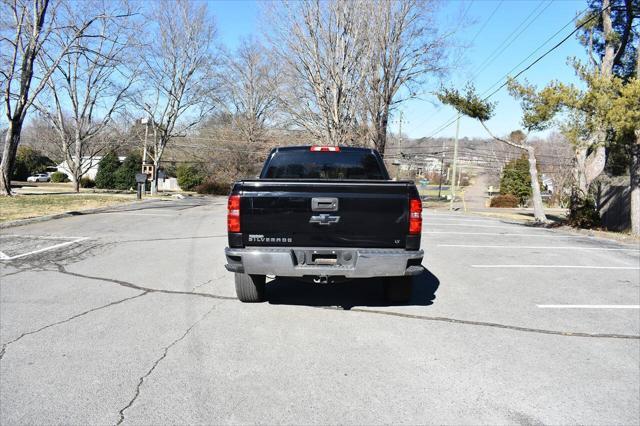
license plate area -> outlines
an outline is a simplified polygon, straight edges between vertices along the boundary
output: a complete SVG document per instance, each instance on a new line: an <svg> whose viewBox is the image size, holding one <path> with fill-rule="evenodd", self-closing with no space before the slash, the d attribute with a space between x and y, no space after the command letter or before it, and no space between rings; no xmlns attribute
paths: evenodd
<svg viewBox="0 0 640 426"><path fill-rule="evenodd" d="M297 266L347 267L351 267L355 264L356 256L355 250L349 249L330 249L326 250L293 250L292 255Z"/></svg>
<svg viewBox="0 0 640 426"><path fill-rule="evenodd" d="M312 254L312 264L321 265L335 265L337 262L337 255L335 254Z"/></svg>

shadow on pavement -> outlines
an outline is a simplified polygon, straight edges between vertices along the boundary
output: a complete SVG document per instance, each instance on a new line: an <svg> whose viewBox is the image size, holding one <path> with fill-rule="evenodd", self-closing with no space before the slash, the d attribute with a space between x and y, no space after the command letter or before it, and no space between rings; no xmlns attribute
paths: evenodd
<svg viewBox="0 0 640 426"><path fill-rule="evenodd" d="M353 280L334 284L315 284L288 278L277 278L266 285L266 300L271 304L303 305L308 306L339 306L346 310L356 306L380 307L385 306L397 306L398 304L388 302L384 297L383 280L379 278ZM414 277L411 299L405 305L425 306L432 305L436 297L435 294L439 286L439 279L425 268L423 273Z"/></svg>

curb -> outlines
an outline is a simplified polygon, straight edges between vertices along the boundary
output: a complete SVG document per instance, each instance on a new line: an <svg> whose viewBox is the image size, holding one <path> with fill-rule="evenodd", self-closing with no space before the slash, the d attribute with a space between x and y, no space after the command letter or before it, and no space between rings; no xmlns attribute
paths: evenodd
<svg viewBox="0 0 640 426"><path fill-rule="evenodd" d="M103 212L115 208L113 207L128 206L146 203L146 202L157 201L154 199L146 200L123 203L113 205L90 209L69 211L55 214L35 217L32 218L22 219L0 223L0 229L4 229L27 225L29 224L76 216L92 214Z"/></svg>

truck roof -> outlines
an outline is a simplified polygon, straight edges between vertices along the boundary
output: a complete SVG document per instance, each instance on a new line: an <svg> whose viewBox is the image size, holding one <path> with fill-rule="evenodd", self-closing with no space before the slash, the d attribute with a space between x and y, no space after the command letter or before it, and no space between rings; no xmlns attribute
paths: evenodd
<svg viewBox="0 0 640 426"><path fill-rule="evenodd" d="M277 147L272 149L272 153L275 152L280 151L303 150L310 150L314 146L325 146L323 145L302 145L298 146L289 146ZM365 147L337 146L342 151L350 152L363 151L373 152L377 150Z"/></svg>

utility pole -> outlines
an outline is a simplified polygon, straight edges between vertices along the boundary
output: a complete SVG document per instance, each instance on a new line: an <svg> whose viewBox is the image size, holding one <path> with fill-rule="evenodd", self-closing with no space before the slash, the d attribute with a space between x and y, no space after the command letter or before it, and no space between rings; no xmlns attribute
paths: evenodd
<svg viewBox="0 0 640 426"><path fill-rule="evenodd" d="M445 155L445 139L443 138L442 148L441 163L439 179L439 183L438 200L440 200L441 196L442 185L443 175L443 171Z"/></svg>
<svg viewBox="0 0 640 426"><path fill-rule="evenodd" d="M147 148L148 128L148 120L149 119L145 118L141 120L141 124L145 125L144 143L143 154L142 163L143 167L146 163L147 157Z"/></svg>
<svg viewBox="0 0 640 426"><path fill-rule="evenodd" d="M396 171L396 180L398 180L400 176L400 173L402 165L402 161L403 157L401 147L402 149L402 131L403 113L401 110L398 122L398 144L399 162L398 167Z"/></svg>
<svg viewBox="0 0 640 426"><path fill-rule="evenodd" d="M452 210L455 197L456 175L456 171L458 151L459 126L460 122L460 115L458 113L456 123L456 131L454 143L454 148L453 167L451 183L451 199L450 203L449 210Z"/></svg>
<svg viewBox="0 0 640 426"><path fill-rule="evenodd" d="M147 148L148 130L148 126L149 122L148 118L141 119L141 124L145 124L144 144L142 161L141 170L142 173L145 173L145 166L147 162ZM138 199L142 198L141 197L141 191L146 194L146 184L137 183L138 191Z"/></svg>

